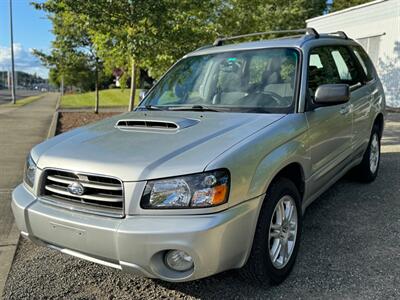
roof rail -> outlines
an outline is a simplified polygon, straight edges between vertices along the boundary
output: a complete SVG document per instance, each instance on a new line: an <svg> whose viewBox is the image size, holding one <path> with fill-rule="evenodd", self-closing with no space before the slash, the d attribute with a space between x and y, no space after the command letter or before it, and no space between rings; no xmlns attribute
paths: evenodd
<svg viewBox="0 0 400 300"><path fill-rule="evenodd" d="M331 32L326 34L329 35L335 35L342 38L346 39L350 39L349 38L345 32L343 31L335 31L337 32Z"/></svg>
<svg viewBox="0 0 400 300"><path fill-rule="evenodd" d="M228 41L242 38L255 36L271 34L276 34L297 33L302 33L314 36L315 38L319 38L319 33L313 28L305 28L303 29L283 30L270 31L264 32L259 32L240 35L227 37L219 37L214 41L213 46L222 46L226 40L227 41Z"/></svg>

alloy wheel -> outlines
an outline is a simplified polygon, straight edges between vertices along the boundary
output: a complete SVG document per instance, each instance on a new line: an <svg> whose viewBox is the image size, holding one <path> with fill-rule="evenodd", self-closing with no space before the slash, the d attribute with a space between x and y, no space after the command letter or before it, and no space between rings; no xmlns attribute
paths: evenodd
<svg viewBox="0 0 400 300"><path fill-rule="evenodd" d="M287 194L280 199L275 207L270 225L269 234L269 253L271 261L274 267L278 269L281 269L285 267L290 259L296 243L298 223L298 217L296 205L294 199Z"/></svg>

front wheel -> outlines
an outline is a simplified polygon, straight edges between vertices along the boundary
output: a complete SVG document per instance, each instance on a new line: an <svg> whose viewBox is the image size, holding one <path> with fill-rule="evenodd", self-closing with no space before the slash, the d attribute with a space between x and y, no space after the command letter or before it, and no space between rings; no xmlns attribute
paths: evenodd
<svg viewBox="0 0 400 300"><path fill-rule="evenodd" d="M371 135L367 150L364 154L363 159L356 169L357 173L357 177L360 181L365 182L370 182L374 181L378 173L379 166L380 162L380 147L381 147L379 130L378 126L374 126Z"/></svg>
<svg viewBox="0 0 400 300"><path fill-rule="evenodd" d="M293 182L285 178L280 178L273 183L269 189L260 212L251 253L248 261L242 272L245 278L261 283L278 284L282 282L289 274L294 264L297 254L299 246L302 225L301 198L298 190Z"/></svg>

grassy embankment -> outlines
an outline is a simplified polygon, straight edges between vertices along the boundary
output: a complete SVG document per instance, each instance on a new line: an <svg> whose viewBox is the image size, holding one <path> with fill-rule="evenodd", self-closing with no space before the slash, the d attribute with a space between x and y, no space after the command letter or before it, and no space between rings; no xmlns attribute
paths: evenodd
<svg viewBox="0 0 400 300"><path fill-rule="evenodd" d="M130 90L128 89L120 90L122 89L108 89L106 90L101 90L99 93L100 100L99 101L99 107L127 107L129 103L129 98ZM64 95L61 101L61 108L75 108L94 107L95 101L95 92L87 92L85 93L81 93ZM138 103L139 95L140 90L137 90L135 100L135 105L139 104Z"/></svg>

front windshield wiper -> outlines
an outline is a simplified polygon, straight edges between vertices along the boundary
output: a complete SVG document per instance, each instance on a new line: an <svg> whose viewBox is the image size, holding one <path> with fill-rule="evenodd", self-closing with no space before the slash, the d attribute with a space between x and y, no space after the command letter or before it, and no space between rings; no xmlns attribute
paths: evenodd
<svg viewBox="0 0 400 300"><path fill-rule="evenodd" d="M220 112L221 110L201 105L195 105L191 106L174 106L168 107L169 110L180 111L178 110L187 111L207 111L216 112Z"/></svg>
<svg viewBox="0 0 400 300"><path fill-rule="evenodd" d="M145 105L145 108L148 110L165 110L165 109L158 106L152 105Z"/></svg>

